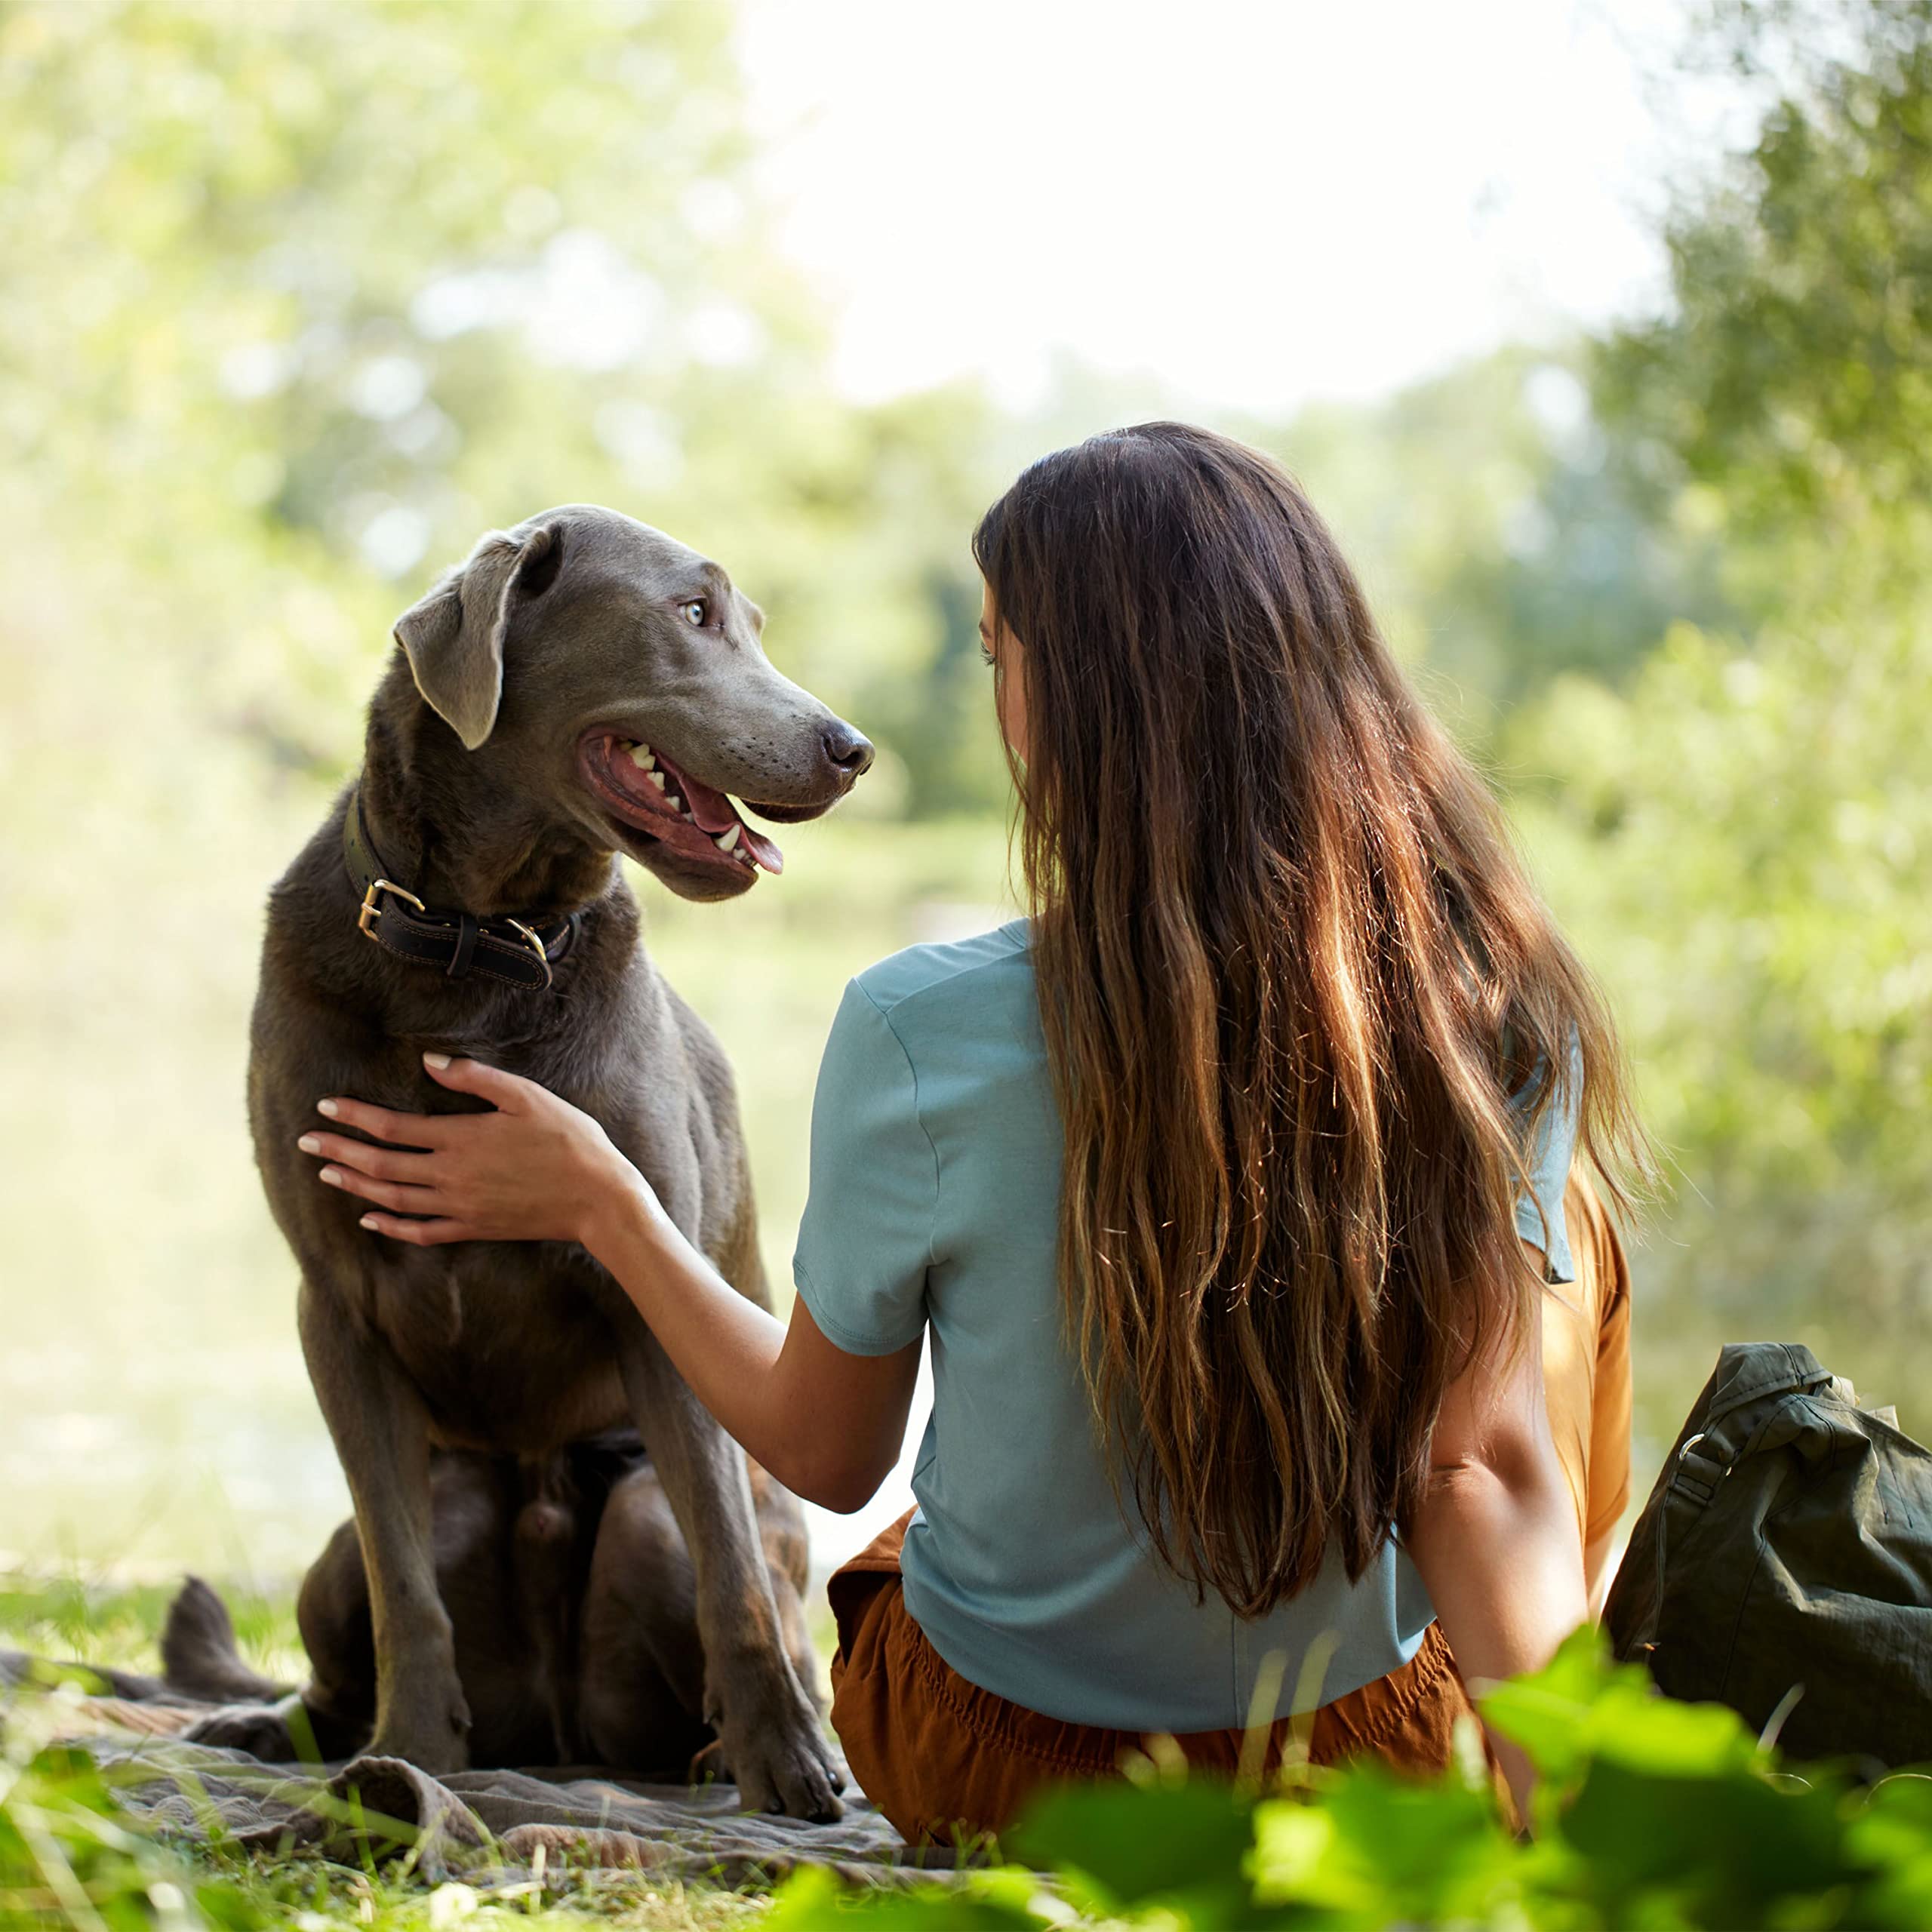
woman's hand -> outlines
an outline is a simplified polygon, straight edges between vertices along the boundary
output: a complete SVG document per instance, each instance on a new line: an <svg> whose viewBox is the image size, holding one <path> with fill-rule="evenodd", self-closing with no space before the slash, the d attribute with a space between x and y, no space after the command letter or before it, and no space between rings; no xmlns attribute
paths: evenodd
<svg viewBox="0 0 1932 1932"><path fill-rule="evenodd" d="M317 1103L324 1117L391 1144L378 1146L328 1132L306 1133L297 1143L302 1151L324 1158L320 1180L377 1204L360 1223L370 1231L423 1247L463 1240L580 1240L617 1195L649 1192L648 1186L594 1119L536 1083L469 1060L425 1054L424 1066L438 1084L490 1101L495 1112L430 1116L400 1112L337 1097Z"/></svg>
<svg viewBox="0 0 1932 1932"><path fill-rule="evenodd" d="M874 1494L900 1454L921 1350L917 1342L888 1357L848 1355L820 1334L801 1299L795 1305L789 1329L719 1273L670 1221L648 1183L611 1143L598 1123L539 1084L473 1061L425 1054L425 1066L440 1084L490 1101L495 1112L432 1116L397 1112L337 1097L317 1103L325 1118L390 1143L378 1146L321 1131L300 1136L301 1150L322 1158L325 1182L377 1204L361 1225L377 1234L423 1247L470 1239L579 1241L608 1267L702 1401L763 1467L798 1494L840 1512L855 1509Z"/></svg>

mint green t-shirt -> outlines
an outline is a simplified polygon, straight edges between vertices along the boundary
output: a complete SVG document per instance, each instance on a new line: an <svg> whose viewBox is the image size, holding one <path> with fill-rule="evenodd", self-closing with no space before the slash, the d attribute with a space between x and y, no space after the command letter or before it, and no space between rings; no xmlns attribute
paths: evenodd
<svg viewBox="0 0 1932 1932"><path fill-rule="evenodd" d="M1116 1501L1078 1368L1063 1340L1054 1257L1063 1143L1040 1026L1026 921L958 943L912 947L852 980L832 1026L811 1114L810 1193L793 1266L798 1292L825 1337L847 1352L869 1357L900 1350L930 1327L934 1406L912 1478L918 1505L902 1555L906 1606L943 1660L974 1684L1048 1716L1088 1725L1184 1733L1245 1724L1263 1663L1278 1653L1286 1714L1312 1644L1330 1634L1337 1645L1309 1704L1325 1703L1400 1666L1416 1652L1434 1611L1414 1564L1393 1540L1353 1586L1334 1551L1311 1586L1260 1620L1244 1621L1211 1591L1201 1603L1149 1551L1143 1528ZM1518 1231L1546 1253L1552 1280L1574 1278L1561 1214L1574 1115L1552 1124L1532 1154Z"/></svg>

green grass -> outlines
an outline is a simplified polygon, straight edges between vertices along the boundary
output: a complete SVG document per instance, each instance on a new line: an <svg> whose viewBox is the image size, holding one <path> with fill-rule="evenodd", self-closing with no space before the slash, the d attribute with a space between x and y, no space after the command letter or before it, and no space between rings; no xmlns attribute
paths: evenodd
<svg viewBox="0 0 1932 1932"><path fill-rule="evenodd" d="M124 1924L180 1924L195 1911L220 1924L291 1927L301 1932L346 1927L588 1923L681 1931L742 1924L763 1905L761 1894L560 1864L547 1866L540 1884L482 1894L460 1884L427 1887L402 1863L357 1869L305 1855L288 1859L156 1844L111 1817L111 1798L87 1763L41 1754L79 1715L71 1692L25 1696L11 1708L0 1700L0 1925L47 1922L118 1928ZM158 1669L157 1638L173 1586L114 1583L72 1569L60 1573L0 1573L0 1648L148 1672ZM229 1595L242 1650L259 1668L294 1678L303 1669L291 1598L245 1592Z"/></svg>
<svg viewBox="0 0 1932 1932"><path fill-rule="evenodd" d="M1077 1924L1202 1932L1236 1924L1371 1932L1393 1924L1611 1932L1613 1927L1918 1927L1932 1921L1932 1787L1910 1772L1869 1785L1838 1768L1785 1765L1728 1710L1657 1698L1641 1667L1608 1664L1595 1632L1577 1632L1546 1671L1492 1690L1484 1712L1539 1767L1533 1841L1518 1841L1503 1826L1473 1729L1460 1738L1457 1767L1428 1783L1404 1780L1372 1761L1323 1769L1291 1761L1265 1780L1187 1779L1157 1753L1117 1783L1047 1792L1007 1836L1004 1849L1027 1860L975 1871L953 1887L851 1893L823 1869L806 1869L768 1894L651 1880L561 1863L500 1889L417 1881L407 1857L381 1866L179 1850L131 1829L88 1758L45 1746L75 1714L70 1692L24 1699L11 1711L0 1756L0 1923L86 1927L90 1932L178 1927L332 1928L543 1924L706 1928L768 1922L774 1932L819 1932L829 1925L1041 1932ZM14 1577L0 1587L0 1642L62 1638L105 1662L146 1664L161 1598L152 1590ZM251 1606L254 1642L264 1651L284 1641L285 1610Z"/></svg>
<svg viewBox="0 0 1932 1932"><path fill-rule="evenodd" d="M180 1582L115 1582L103 1574L72 1568L37 1572L23 1570L0 1572L0 1647L22 1651L38 1657L158 1672L158 1638L165 1610ZM293 1680L304 1667L291 1597L225 1587L224 1592L242 1651L251 1663L268 1675Z"/></svg>

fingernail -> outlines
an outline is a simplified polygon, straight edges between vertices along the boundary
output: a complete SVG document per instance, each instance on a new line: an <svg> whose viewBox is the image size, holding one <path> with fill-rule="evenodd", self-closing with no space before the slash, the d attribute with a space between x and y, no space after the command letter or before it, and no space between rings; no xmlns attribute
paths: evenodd
<svg viewBox="0 0 1932 1932"><path fill-rule="evenodd" d="M299 1149L306 1153L317 1154L321 1151L321 1145L318 1138L312 1134L304 1134L298 1139L297 1145Z"/></svg>
<svg viewBox="0 0 1932 1932"><path fill-rule="evenodd" d="M342 1180L342 1176L340 1171L332 1167L325 1167L320 1171L318 1177L323 1183L333 1186L340 1186Z"/></svg>
<svg viewBox="0 0 1932 1932"><path fill-rule="evenodd" d="M325 1116L332 1118L337 1117L339 1112L337 1103L333 1100L324 1099L317 1102L317 1110Z"/></svg>
<svg viewBox="0 0 1932 1932"><path fill-rule="evenodd" d="M451 1055L426 1051L423 1056L424 1062L429 1067L439 1070L445 1069L451 1065Z"/></svg>
<svg viewBox="0 0 1932 1932"><path fill-rule="evenodd" d="M376 1218L372 1215L365 1215L360 1219L359 1225L361 1228L371 1231L379 1231L379 1227Z"/></svg>

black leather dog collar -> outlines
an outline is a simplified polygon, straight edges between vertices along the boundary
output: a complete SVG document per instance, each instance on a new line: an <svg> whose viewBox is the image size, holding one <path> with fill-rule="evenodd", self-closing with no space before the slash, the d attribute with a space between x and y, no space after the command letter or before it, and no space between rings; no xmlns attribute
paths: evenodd
<svg viewBox="0 0 1932 1932"><path fill-rule="evenodd" d="M387 876L367 829L358 791L352 794L343 825L343 852L347 869L361 900L356 918L358 930L385 949L412 962L438 967L453 980L477 975L531 990L546 990L552 983L552 968L569 952L582 916L578 912L536 925L504 915L479 918L466 912L435 910Z"/></svg>

